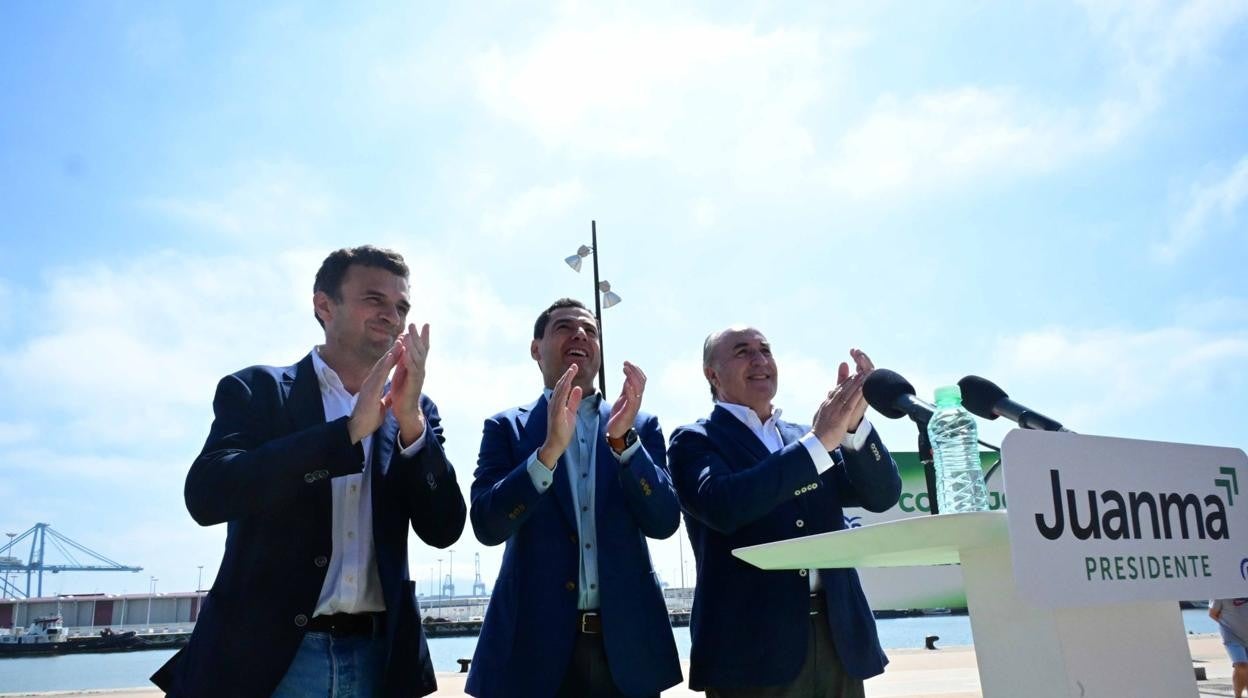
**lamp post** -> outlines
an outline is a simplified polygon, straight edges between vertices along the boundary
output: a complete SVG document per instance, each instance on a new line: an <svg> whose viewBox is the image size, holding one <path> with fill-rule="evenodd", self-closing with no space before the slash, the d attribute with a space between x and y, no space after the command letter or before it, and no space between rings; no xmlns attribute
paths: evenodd
<svg viewBox="0 0 1248 698"><path fill-rule="evenodd" d="M12 548L14 539L18 533L8 532L6 534L9 539L6 549L5 559L4 585L0 592L4 592L0 597L1 598L7 597L8 593L10 572L9 567L13 560L12 555ZM15 614L13 627L16 627L16 616Z"/></svg>
<svg viewBox="0 0 1248 698"><path fill-rule="evenodd" d="M454 550L449 548L448 553L448 569L447 580L450 591L450 598L454 598L453 568L453 556Z"/></svg>
<svg viewBox="0 0 1248 698"><path fill-rule="evenodd" d="M198 572L197 579L196 591L198 592L202 590L202 573L203 565L197 565Z"/></svg>
<svg viewBox="0 0 1248 698"><path fill-rule="evenodd" d="M442 582L442 559L440 558L436 561L438 561L438 583L441 584ZM443 594L441 589L439 589L438 594L438 598L441 598Z"/></svg>
<svg viewBox="0 0 1248 698"><path fill-rule="evenodd" d="M599 376L599 389L605 399L606 392L605 381L605 371L604 346L601 310L615 305L622 301L620 296L612 291L609 281L599 280L598 257L599 247L596 234L596 221L591 221L591 246L580 245L575 254L565 258L565 262L575 271L579 273L582 261L586 257L592 255L594 281L594 315L598 326L600 359Z"/></svg>
<svg viewBox="0 0 1248 698"><path fill-rule="evenodd" d="M153 576L150 579L150 589L147 607L147 619L145 624L150 628L150 624L152 605L154 600L157 578Z"/></svg>

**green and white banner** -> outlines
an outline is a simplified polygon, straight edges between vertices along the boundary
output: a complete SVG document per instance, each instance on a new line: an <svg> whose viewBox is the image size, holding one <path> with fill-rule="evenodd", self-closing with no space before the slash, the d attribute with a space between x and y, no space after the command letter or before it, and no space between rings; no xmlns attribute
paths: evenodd
<svg viewBox="0 0 1248 698"><path fill-rule="evenodd" d="M862 568L858 572L871 605L874 610L891 610L961 608L966 606L966 597L959 565L939 566ZM884 513L874 513L855 508L845 510L845 525L850 528L905 518L931 515L923 468L916 452L891 452L898 466L902 481L902 493L897 505ZM1000 469L988 481L991 509L1005 508ZM981 452L981 465L986 473L999 460L996 452Z"/></svg>

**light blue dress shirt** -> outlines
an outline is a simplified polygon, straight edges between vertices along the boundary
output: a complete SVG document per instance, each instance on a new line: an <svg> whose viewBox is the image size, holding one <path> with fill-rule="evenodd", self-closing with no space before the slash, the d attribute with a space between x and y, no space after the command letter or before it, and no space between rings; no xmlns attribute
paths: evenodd
<svg viewBox="0 0 1248 698"><path fill-rule="evenodd" d="M595 610L599 608L598 549L595 514L596 476L596 455L599 441L606 438L599 415L600 396L596 394L582 399L578 409L575 433L561 459L571 490L574 509L576 513L580 556L578 610ZM552 472L539 460L536 451L528 458L527 470L535 488L543 494L553 483L553 478L559 475L559 467ZM616 458L625 465L640 446L640 439ZM552 391L548 389L544 392L549 401Z"/></svg>

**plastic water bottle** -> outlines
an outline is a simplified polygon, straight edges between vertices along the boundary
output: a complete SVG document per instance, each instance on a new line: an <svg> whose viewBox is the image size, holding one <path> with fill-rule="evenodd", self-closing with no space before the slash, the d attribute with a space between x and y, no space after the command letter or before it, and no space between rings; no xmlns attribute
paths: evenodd
<svg viewBox="0 0 1248 698"><path fill-rule="evenodd" d="M928 425L928 434L932 449L935 466L938 510L941 514L989 510L987 490L980 465L976 419L962 406L960 387L954 385L937 388L935 392L936 409Z"/></svg>

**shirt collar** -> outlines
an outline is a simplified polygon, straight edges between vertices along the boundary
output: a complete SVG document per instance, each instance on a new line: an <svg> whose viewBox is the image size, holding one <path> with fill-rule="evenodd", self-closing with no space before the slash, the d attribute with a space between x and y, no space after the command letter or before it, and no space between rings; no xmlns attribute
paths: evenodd
<svg viewBox="0 0 1248 698"><path fill-rule="evenodd" d="M600 393L596 392L592 395L582 398L577 412L583 416L583 415L597 411L601 400ZM548 402L553 394L553 389L547 388L542 392Z"/></svg>
<svg viewBox="0 0 1248 698"><path fill-rule="evenodd" d="M764 423L752 408L744 405L716 400L715 404L722 407L739 420L753 429L761 429L767 427L774 427L782 414L782 409L773 407L771 417Z"/></svg>
<svg viewBox="0 0 1248 698"><path fill-rule="evenodd" d="M324 361L319 352L319 346L313 348L311 353L313 366L318 379L318 382L322 390L340 391L346 392L345 388L338 374Z"/></svg>

